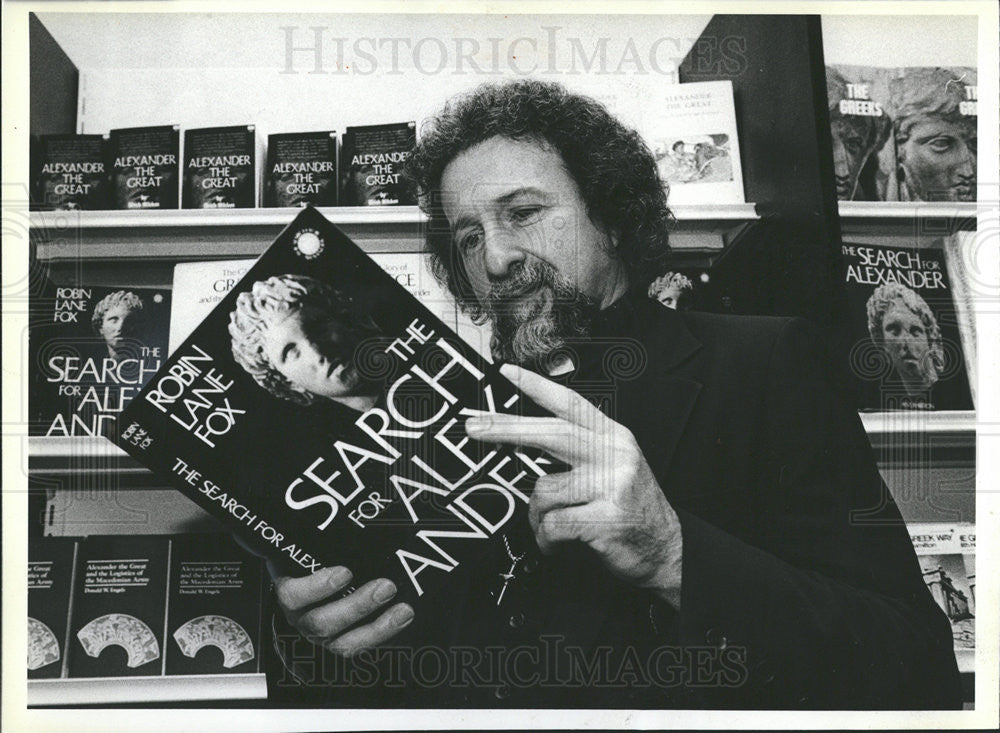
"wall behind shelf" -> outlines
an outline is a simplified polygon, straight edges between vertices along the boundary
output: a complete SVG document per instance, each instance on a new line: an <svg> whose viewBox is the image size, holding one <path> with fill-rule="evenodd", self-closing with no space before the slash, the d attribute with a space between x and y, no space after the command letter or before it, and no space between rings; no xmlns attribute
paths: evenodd
<svg viewBox="0 0 1000 733"><path fill-rule="evenodd" d="M555 80L607 102L626 122L639 126L643 101L664 84L677 82L676 67L709 21L708 15L652 16L642 22L620 16L556 15L463 16L226 14L172 14L168 16L49 14L39 15L82 72L79 132L102 132L117 127L173 123L186 127L256 123L260 133L331 128L426 117L451 95L487 80L528 76ZM322 74L315 74L313 26L323 28ZM343 39L345 73L335 73L338 60L337 38ZM294 46L293 74L286 73L286 39ZM394 61L391 39L402 39Z"/></svg>

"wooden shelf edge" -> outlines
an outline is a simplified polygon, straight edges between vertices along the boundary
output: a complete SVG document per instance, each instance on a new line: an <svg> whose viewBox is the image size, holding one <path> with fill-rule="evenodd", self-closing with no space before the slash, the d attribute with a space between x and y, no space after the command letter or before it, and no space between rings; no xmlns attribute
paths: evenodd
<svg viewBox="0 0 1000 733"><path fill-rule="evenodd" d="M263 673L233 675L189 675L170 677L136 677L27 680L27 705L32 706L94 704L107 704L141 702L267 699L266 679Z"/></svg>

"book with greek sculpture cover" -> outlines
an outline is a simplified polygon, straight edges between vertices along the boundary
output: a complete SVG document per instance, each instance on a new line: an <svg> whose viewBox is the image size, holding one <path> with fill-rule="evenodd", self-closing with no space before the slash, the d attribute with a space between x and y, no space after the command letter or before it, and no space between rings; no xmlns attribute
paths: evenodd
<svg viewBox="0 0 1000 733"><path fill-rule="evenodd" d="M218 518L249 546L289 572L302 575L326 566L346 565L354 571L355 586L381 576L395 581L401 599L415 604L447 588L456 568L467 570L499 547L525 542L528 498L535 480L553 469L552 461L536 452L488 445L467 438L463 422L476 411L544 415L487 361L454 333L454 321L447 324L311 206L299 215L173 353L123 415L114 438L124 449Z"/></svg>
<svg viewBox="0 0 1000 733"><path fill-rule="evenodd" d="M842 246L845 282L853 336L850 363L857 387L858 407L863 410L972 410L973 406L955 299L944 252L938 247L906 247L844 242Z"/></svg>

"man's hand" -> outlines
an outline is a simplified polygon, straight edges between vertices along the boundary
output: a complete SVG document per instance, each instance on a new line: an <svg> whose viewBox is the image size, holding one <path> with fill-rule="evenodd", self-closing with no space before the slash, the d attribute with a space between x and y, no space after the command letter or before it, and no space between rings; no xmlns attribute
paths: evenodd
<svg viewBox="0 0 1000 733"><path fill-rule="evenodd" d="M333 600L350 582L352 576L349 570L343 567L324 568L308 576L296 578L280 575L269 561L268 569L272 576L278 603L290 624L312 642L342 656L350 657L362 650L379 646L404 629L413 619L414 611L408 604L398 603L383 611L383 607L396 595L394 583L386 579L373 580L342 599ZM367 619L367 623L354 627L360 622Z"/></svg>
<svg viewBox="0 0 1000 733"><path fill-rule="evenodd" d="M529 505L529 519L540 548L547 553L558 543L580 541L590 546L614 575L638 587L647 588L679 610L680 604L682 540L678 517L663 494L631 432L602 413L582 396L537 374L512 365L505 365L500 371L535 402L552 413L554 417L523 417L489 413L466 420L467 434L479 440L536 447L571 466L570 470L538 479Z"/></svg>

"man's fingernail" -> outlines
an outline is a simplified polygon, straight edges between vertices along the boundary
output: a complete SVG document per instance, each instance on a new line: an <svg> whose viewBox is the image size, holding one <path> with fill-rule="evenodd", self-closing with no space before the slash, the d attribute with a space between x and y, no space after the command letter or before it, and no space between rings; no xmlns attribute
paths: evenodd
<svg viewBox="0 0 1000 733"><path fill-rule="evenodd" d="M335 567L330 570L328 579L330 584L338 588L348 582L352 576L351 572L346 567Z"/></svg>
<svg viewBox="0 0 1000 733"><path fill-rule="evenodd" d="M410 623L414 617L414 610L407 605L396 610L393 614L391 618L393 624L398 627L403 627Z"/></svg>
<svg viewBox="0 0 1000 733"><path fill-rule="evenodd" d="M502 364L499 370L500 373L507 378L512 381L516 379L518 374L517 368L511 364Z"/></svg>
<svg viewBox="0 0 1000 733"><path fill-rule="evenodd" d="M375 601L376 602L381 604L386 602L395 596L397 591L395 585L390 581L384 581L375 588L372 596Z"/></svg>
<svg viewBox="0 0 1000 733"><path fill-rule="evenodd" d="M482 418L470 418L466 420L465 427L467 433L480 433L488 427L488 421Z"/></svg>

